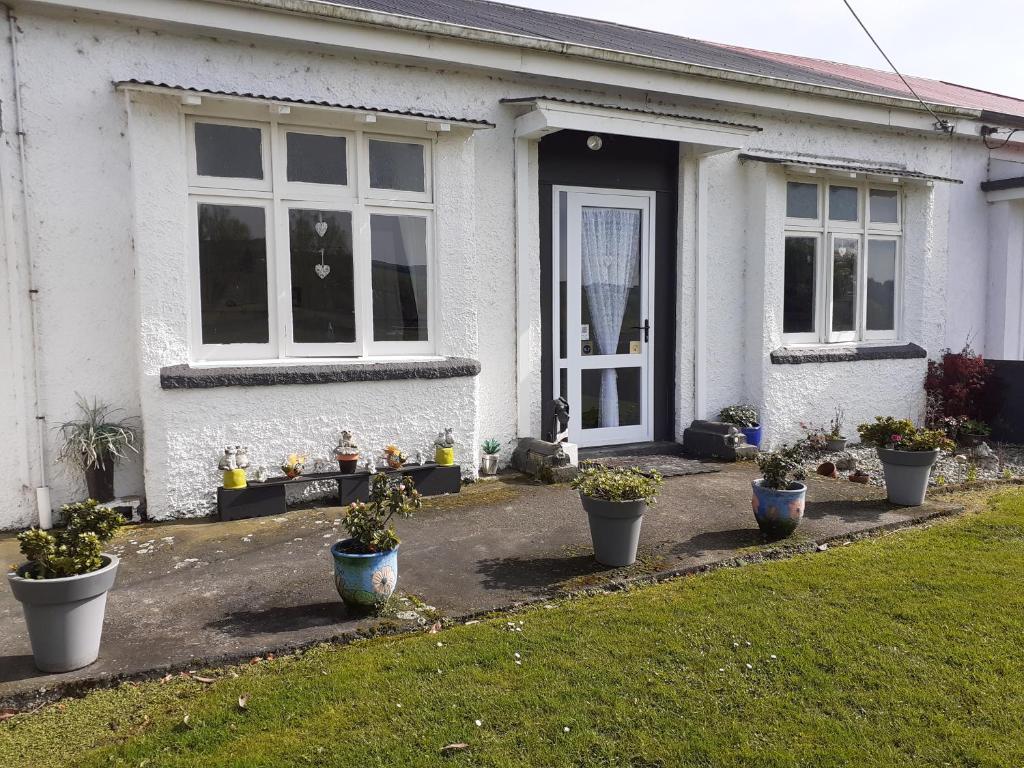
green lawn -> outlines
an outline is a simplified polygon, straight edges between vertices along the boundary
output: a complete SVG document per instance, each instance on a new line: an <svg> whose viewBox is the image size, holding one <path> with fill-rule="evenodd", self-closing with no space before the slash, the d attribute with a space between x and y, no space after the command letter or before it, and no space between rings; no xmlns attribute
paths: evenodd
<svg viewBox="0 0 1024 768"><path fill-rule="evenodd" d="M623 593L581 599L434 634L379 639L234 670L217 670L218 681L208 685L184 679L104 690L0 725L0 766L413 766L445 764L483 766L868 766L1022 766L1024 758L1024 490L968 499L975 509L962 518L789 560L726 570ZM468 748L444 758L442 746L464 741ZM240 694L249 696L245 711L237 705Z"/></svg>

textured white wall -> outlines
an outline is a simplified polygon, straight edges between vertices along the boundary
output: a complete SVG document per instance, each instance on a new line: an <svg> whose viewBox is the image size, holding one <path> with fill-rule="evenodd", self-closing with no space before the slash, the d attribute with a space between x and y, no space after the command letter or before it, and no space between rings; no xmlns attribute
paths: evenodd
<svg viewBox="0 0 1024 768"><path fill-rule="evenodd" d="M212 463L221 444L248 442L255 462L272 464L292 450L327 453L340 427L354 428L368 446L395 439L415 450L447 423L457 427L462 461L474 462L479 439L514 437L517 417L512 109L498 99L537 93L669 110L760 124L765 130L750 141L759 148L905 163L909 167L952 174L950 141L684 103L553 81L387 63L362 55L281 43L173 33L81 16L73 21L26 13L19 20L34 221L30 222L40 281L42 368L45 413L54 421L71 415L76 392L103 397L145 417L145 488L152 512L160 516L206 511L217 479ZM172 99L147 96L129 107L110 83L130 77L218 88L405 108L491 120L497 127L468 139L459 133L439 140L436 159L438 258L441 272L440 353L476 357L483 367L479 378L435 381L163 391L157 383L159 367L189 361L184 255L187 241L183 123ZM710 414L732 401L751 400L763 407L771 436L788 439L799 419L828 417L833 400L844 400L853 421L884 411L912 414L918 409L922 361L785 366L767 364L767 353L780 343L782 217L782 173L756 164L741 164L733 153L708 159L707 408ZM940 184L932 194L913 194L907 217L908 281L906 337L934 351L948 339L945 312L948 191ZM678 428L693 416L694 160L686 156L681 165L676 386ZM132 461L117 471L118 492L143 491L142 461ZM57 475L53 481L55 505L83 494L78 479ZM25 516L2 509L0 526L22 524ZM12 405L0 389L0 408L7 419ZM539 365L529 386L540 392ZM981 226L965 206L970 227ZM977 174L973 155L964 164Z"/></svg>

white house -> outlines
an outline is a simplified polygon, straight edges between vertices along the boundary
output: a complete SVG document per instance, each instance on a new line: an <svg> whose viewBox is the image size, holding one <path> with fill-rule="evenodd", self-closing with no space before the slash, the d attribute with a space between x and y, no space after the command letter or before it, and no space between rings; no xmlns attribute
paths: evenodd
<svg viewBox="0 0 1024 768"><path fill-rule="evenodd" d="M1024 141L1024 101L927 80L911 80L926 106L888 73L718 45L637 29L473 0L43 0L11 2L0 52L0 236L4 292L0 310L0 528L33 525L44 488L54 506L85 495L82 480L56 465L54 425L74 415L75 393L102 398L141 418L144 454L118 467L117 492L145 495L153 518L207 513L219 480L214 458L223 444L248 444L253 463L273 467L289 451L328 456L341 428L352 429L364 447L425 447L440 427L455 426L459 460L472 473L482 440L542 435L551 399L563 393L572 407L571 438L583 446L679 439L689 422L737 401L758 405L770 443L795 437L800 420L825 421L839 403L853 424L881 413L921 417L926 356L969 339L990 357L1021 358L1024 243Z"/></svg>

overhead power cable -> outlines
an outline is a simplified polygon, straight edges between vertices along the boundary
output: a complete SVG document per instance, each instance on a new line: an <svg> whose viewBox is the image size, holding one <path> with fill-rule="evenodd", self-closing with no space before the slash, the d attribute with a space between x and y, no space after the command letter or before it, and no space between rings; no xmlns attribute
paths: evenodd
<svg viewBox="0 0 1024 768"><path fill-rule="evenodd" d="M845 5L868 37L892 69L898 76L906 87L934 119L936 128L952 135L953 127L947 120L939 117L925 101L921 98L908 81L897 68L858 15L848 0L843 0Z"/></svg>

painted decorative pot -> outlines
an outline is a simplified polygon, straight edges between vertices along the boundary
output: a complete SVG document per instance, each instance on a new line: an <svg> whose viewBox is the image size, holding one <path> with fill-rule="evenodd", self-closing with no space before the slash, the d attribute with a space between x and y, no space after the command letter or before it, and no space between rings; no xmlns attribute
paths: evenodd
<svg viewBox="0 0 1024 768"><path fill-rule="evenodd" d="M400 469L405 463L405 459L400 458L393 456L389 454L386 458L387 463L390 469Z"/></svg>
<svg viewBox="0 0 1024 768"><path fill-rule="evenodd" d="M454 465L454 447L447 447L435 446L435 463L441 466L450 466Z"/></svg>
<svg viewBox="0 0 1024 768"><path fill-rule="evenodd" d="M226 489L240 489L247 487L247 482L245 470L236 468L223 471L223 487Z"/></svg>
<svg viewBox="0 0 1024 768"><path fill-rule="evenodd" d="M782 537L790 535L796 528L802 518L805 509L806 485L797 482L791 483L789 489L779 490L763 487L763 479L757 479L752 482L753 493L752 506L755 518L762 532L771 537Z"/></svg>
<svg viewBox="0 0 1024 768"><path fill-rule="evenodd" d="M371 609L379 607L389 599L396 587L398 575L398 547L388 551L368 554L351 553L344 550L355 540L347 539L338 542L331 548L334 564L334 576L336 589L345 604L351 607L363 609Z"/></svg>
<svg viewBox="0 0 1024 768"><path fill-rule="evenodd" d="M341 474L351 474L355 472L358 464L359 454L338 454L336 458L338 461Z"/></svg>
<svg viewBox="0 0 1024 768"><path fill-rule="evenodd" d="M906 506L918 506L924 503L932 466L937 460L940 453L938 449L930 451L903 451L884 448L878 448L877 453L882 464L885 478L888 501L894 504Z"/></svg>
<svg viewBox="0 0 1024 768"><path fill-rule="evenodd" d="M481 459L481 470L484 475L495 475L497 472L499 455L484 453Z"/></svg>
<svg viewBox="0 0 1024 768"><path fill-rule="evenodd" d="M99 652L108 591L113 587L120 561L115 555L103 554L104 566L98 570L84 574L54 579L25 579L23 574L28 564L23 565L14 573L7 574L13 595L22 605L36 667L43 672L66 672L86 666L94 662Z"/></svg>
<svg viewBox="0 0 1024 768"><path fill-rule="evenodd" d="M762 440L762 428L760 424L758 424L751 427L744 427L740 429L745 436L747 443L757 448L760 448Z"/></svg>
<svg viewBox="0 0 1024 768"><path fill-rule="evenodd" d="M282 470L288 479L293 479L300 476L303 470L301 467L284 467L283 465Z"/></svg>

